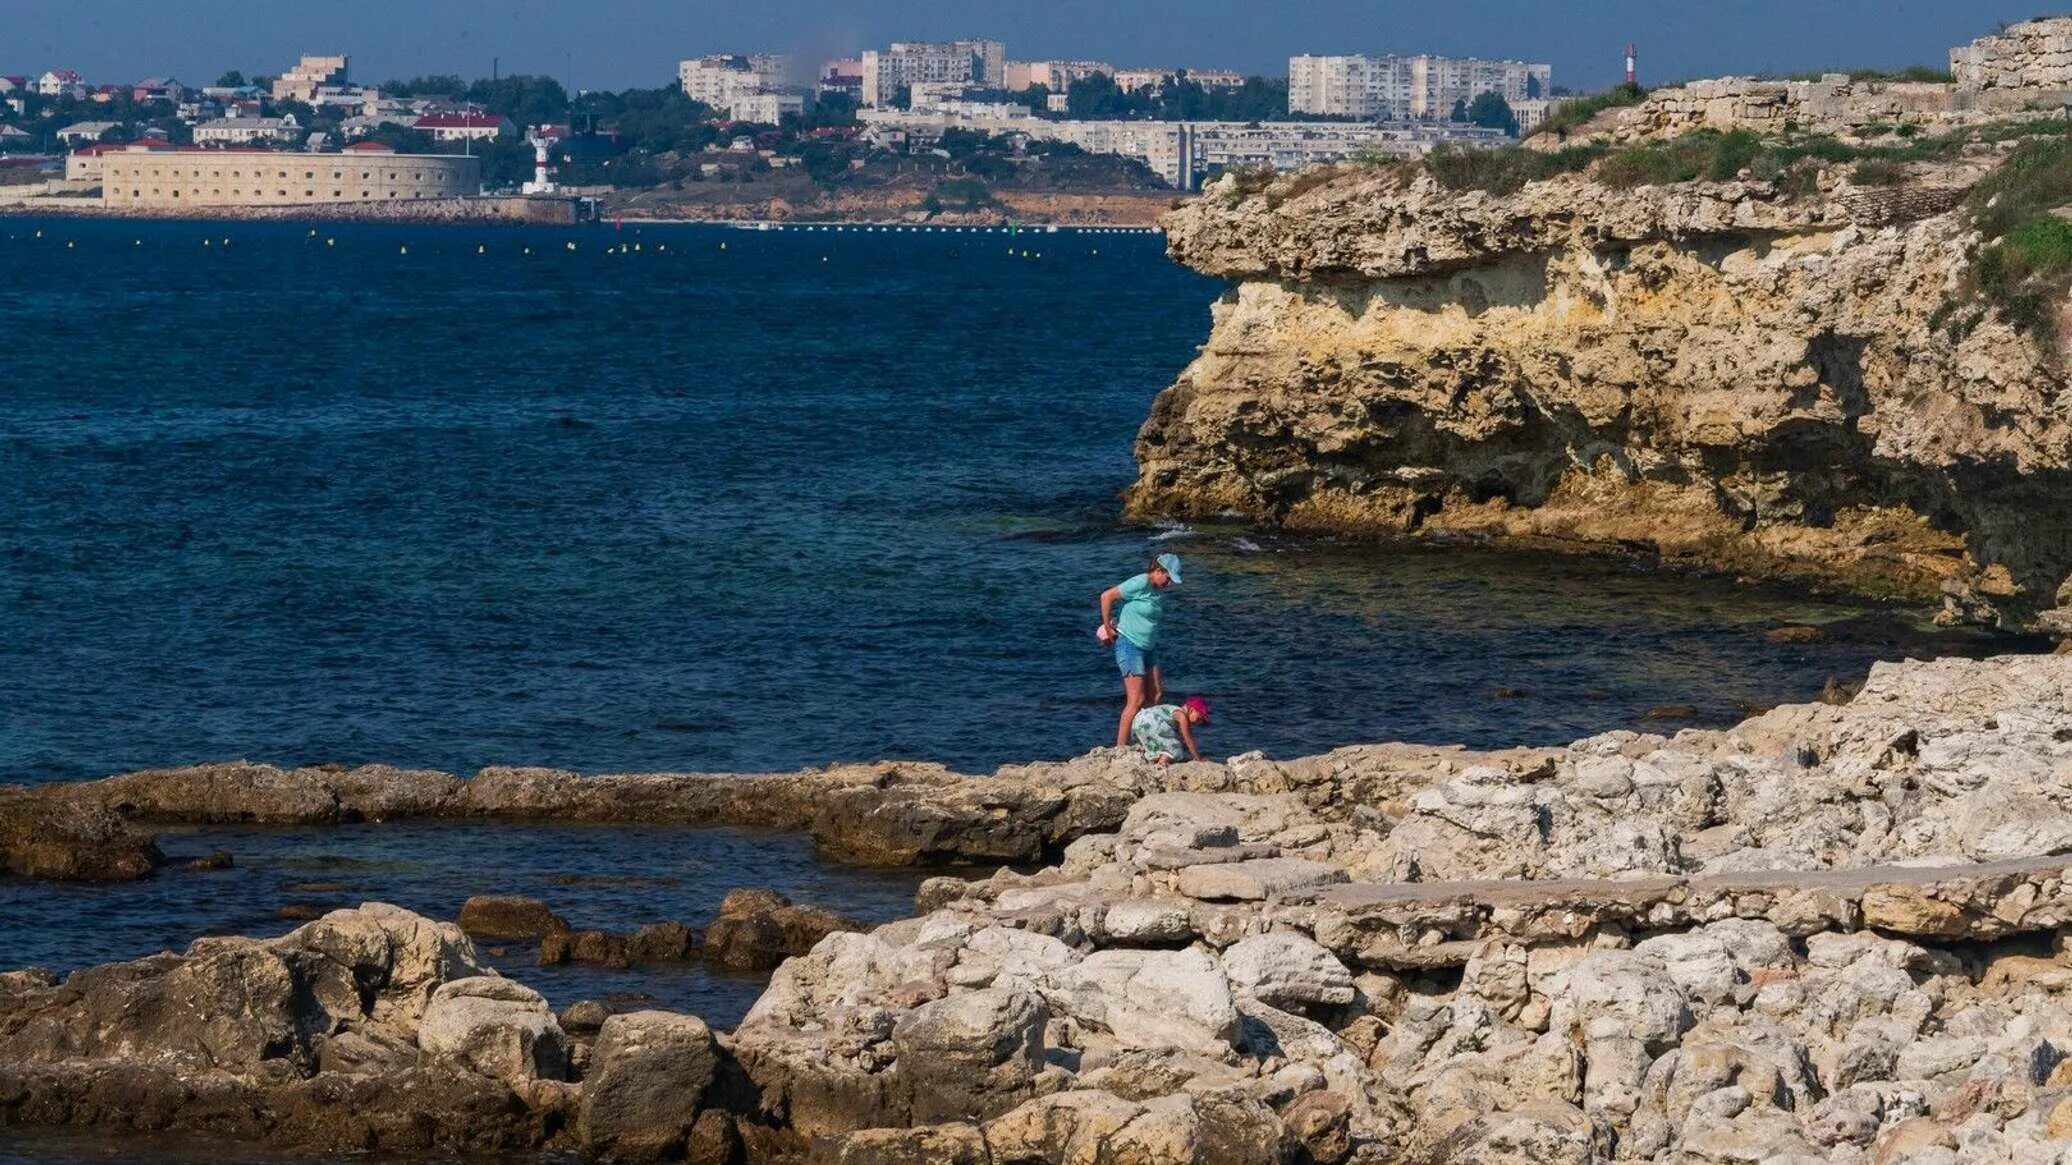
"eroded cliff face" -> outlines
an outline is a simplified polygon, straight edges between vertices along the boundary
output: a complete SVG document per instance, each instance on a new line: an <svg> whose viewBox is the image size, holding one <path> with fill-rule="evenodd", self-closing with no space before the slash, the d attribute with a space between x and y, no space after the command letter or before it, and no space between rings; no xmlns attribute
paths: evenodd
<svg viewBox="0 0 2072 1165"><path fill-rule="evenodd" d="M1165 219L1174 258L1237 285L1214 309L1212 334L1198 357L1158 399L1137 443L1141 475L1126 499L1135 517L1237 515L1307 530L1376 535L1454 536L1585 550L1623 548L1748 575L1810 578L1911 597L1947 596L1953 614L2021 622L2052 606L2072 564L2071 426L2059 356L1991 318L1957 340L1937 315L1956 290L1971 241L1958 203L1991 161L1949 166L1893 190L1856 189L1831 174L1812 195L1753 180L1613 190L1576 175L1530 184L1513 195L1446 191L1425 173L1359 170L1303 191L1300 178L1240 198L1234 186L1214 190Z"/></svg>

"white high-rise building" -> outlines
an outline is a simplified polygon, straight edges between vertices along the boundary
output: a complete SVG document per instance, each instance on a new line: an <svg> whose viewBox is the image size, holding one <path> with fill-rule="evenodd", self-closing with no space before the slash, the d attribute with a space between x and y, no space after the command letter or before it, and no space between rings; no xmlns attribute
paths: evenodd
<svg viewBox="0 0 2072 1165"><path fill-rule="evenodd" d="M679 66L679 83L687 97L717 109L726 110L735 100L777 90L783 85L786 64L782 57L769 54L742 55L736 54L715 54L682 61Z"/></svg>
<svg viewBox="0 0 2072 1165"><path fill-rule="evenodd" d="M1299 55L1289 60L1289 99L1291 112L1357 117L1376 121L1443 120L1450 117L1457 103L1470 102L1484 92L1494 92L1513 104L1547 96L1551 90L1551 65L1530 62L1423 55L1406 57L1330 56Z"/></svg>
<svg viewBox="0 0 2072 1165"><path fill-rule="evenodd" d="M963 83L975 88L1003 89L1006 81L1006 59L1003 41L991 40L963 40L944 43L922 42L895 42L886 50L867 50L862 56L862 92L864 105L881 109L892 105L900 88L921 84Z"/></svg>

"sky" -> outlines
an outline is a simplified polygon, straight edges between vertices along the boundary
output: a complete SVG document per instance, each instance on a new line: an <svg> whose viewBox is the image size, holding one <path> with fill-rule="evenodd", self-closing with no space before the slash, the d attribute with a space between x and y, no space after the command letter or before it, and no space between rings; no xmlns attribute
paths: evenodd
<svg viewBox="0 0 2072 1165"><path fill-rule="evenodd" d="M1005 41L1010 59L1099 59L1123 67L1231 68L1279 76L1294 53L1432 53L1524 58L1553 64L1556 84L1591 90L1619 81L1625 43L1638 42L1643 83L1734 74L1947 64L1947 49L2039 12L2035 0L1248 0L582 0L0 0L0 73L35 73L51 67L72 67L93 82L126 82L160 74L203 85L230 68L253 74L281 72L301 53L348 53L357 82L436 73L547 72L585 89L672 84L677 59L713 52L781 51L816 61L892 41L986 37Z"/></svg>

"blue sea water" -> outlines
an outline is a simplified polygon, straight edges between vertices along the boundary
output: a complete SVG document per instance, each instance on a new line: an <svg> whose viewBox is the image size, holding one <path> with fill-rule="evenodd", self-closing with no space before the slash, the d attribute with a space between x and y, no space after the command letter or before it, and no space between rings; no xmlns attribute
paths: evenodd
<svg viewBox="0 0 2072 1165"><path fill-rule="evenodd" d="M974 768L1078 753L1110 739L1118 681L1092 636L1096 595L1163 549L1187 558L1164 653L1171 686L1216 702L1210 752L1295 755L1373 739L1530 743L1642 723L1651 707L1683 703L1720 722L1901 652L1983 650L1983 640L1917 637L1904 620L1861 605L1580 559L1294 541L1247 529L1130 528L1115 521L1135 427L1204 337L1217 285L1168 263L1155 236L764 232L696 227L498 229L0 220L0 781L53 781L208 759L381 762L459 771L504 762L608 770L771 770L897 755ZM917 874L835 869L801 839L737 832L421 823L319 830L181 830L160 839L173 861L152 880L117 886L58 886L0 877L0 965L68 968L177 948L200 933L281 933L278 907L390 900L445 918L472 892L536 893L583 927L706 920L730 885L770 885L873 922L905 911ZM491 957L558 1003L622 991L732 1024L761 984L698 969L537 968L522 943ZM10 1132L0 1161L271 1160L189 1141ZM1764 630L1809 621L1831 628L1819 643L1771 643ZM179 863L219 847L237 855L233 869L202 873Z"/></svg>
<svg viewBox="0 0 2072 1165"><path fill-rule="evenodd" d="M463 771L498 762L605 770L771 770L896 755L974 768L1078 753L1110 739L1118 680L1093 635L1096 596L1160 548L1187 557L1164 652L1170 686L1216 702L1210 752L1294 755L1366 740L1550 741L1635 722L1653 705L1690 702L1717 721L1745 706L1803 697L1894 647L1881 630L1804 646L1767 643L1766 627L1859 616L1860 607L1599 562L1281 541L1255 531L1125 528L1115 518L1137 424L1206 334L1218 285L1169 263L1156 235L762 232L691 226L565 229L8 220L0 227L0 781L68 779L205 759L380 762Z"/></svg>

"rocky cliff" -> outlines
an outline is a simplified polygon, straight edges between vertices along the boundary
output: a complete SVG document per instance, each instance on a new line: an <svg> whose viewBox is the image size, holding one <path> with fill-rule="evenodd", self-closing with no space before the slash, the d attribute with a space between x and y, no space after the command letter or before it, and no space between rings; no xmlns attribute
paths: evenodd
<svg viewBox="0 0 2072 1165"><path fill-rule="evenodd" d="M1126 499L1135 517L1235 515L1313 531L1498 540L1584 550L1624 548L1745 575L1809 578L1913 597L1949 596L1953 614L2020 621L2054 606L2072 562L2066 521L2072 429L2060 356L1991 314L1971 330L1944 327L1977 242L1961 200L2006 154L2002 143L1912 168L1898 185L1856 186L1850 167L1805 165L1770 178L1607 186L1593 169L1525 183L1511 192L1448 188L1425 167L1350 167L1333 175L1301 174L1249 189L1232 178L1165 218L1173 258L1236 285L1214 309L1212 333L1197 358L1157 400L1137 444L1141 475Z"/></svg>

